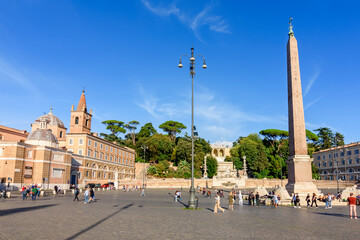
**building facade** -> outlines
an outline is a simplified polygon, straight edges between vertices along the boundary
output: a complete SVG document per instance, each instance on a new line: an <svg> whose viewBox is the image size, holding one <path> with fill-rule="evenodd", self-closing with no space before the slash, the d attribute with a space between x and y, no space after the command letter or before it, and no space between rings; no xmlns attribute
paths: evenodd
<svg viewBox="0 0 360 240"><path fill-rule="evenodd" d="M314 165L318 168L318 171L322 180L334 180L339 179L349 181L356 180L360 180L360 142L353 143L324 150L313 153L313 161Z"/></svg>
<svg viewBox="0 0 360 240"><path fill-rule="evenodd" d="M16 189L20 188L24 185L39 184L46 188L52 189L55 185L60 186L64 189L68 188L72 184L82 187L89 183L102 183L113 182L117 187L122 179L133 179L135 176L135 150L104 140L96 134L91 132L91 127L92 111L88 112L86 105L85 93L83 92L76 110L73 105L71 109L70 131L66 133L67 129L61 120L52 113L52 110L47 114L40 117L31 125L33 131L29 134L23 133L24 136L18 136L20 131L12 128L12 133L3 134L5 131L0 128L2 136L6 138L0 141L0 177L1 183L0 187L9 186Z"/></svg>

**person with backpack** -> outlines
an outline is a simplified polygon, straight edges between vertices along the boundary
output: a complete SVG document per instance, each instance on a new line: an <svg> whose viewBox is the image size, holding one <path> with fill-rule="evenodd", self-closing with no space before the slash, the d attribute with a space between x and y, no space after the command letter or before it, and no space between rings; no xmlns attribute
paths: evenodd
<svg viewBox="0 0 360 240"><path fill-rule="evenodd" d="M27 193L28 195L27 189L23 187L21 194L22 193L23 200L26 200L27 198Z"/></svg>
<svg viewBox="0 0 360 240"><path fill-rule="evenodd" d="M35 187L33 187L31 191L32 195L32 200L35 201L36 200L37 192L37 188Z"/></svg>
<svg viewBox="0 0 360 240"><path fill-rule="evenodd" d="M79 189L77 188L76 187L74 192L75 196L73 201L77 200L78 202L79 200L78 196L79 194Z"/></svg>

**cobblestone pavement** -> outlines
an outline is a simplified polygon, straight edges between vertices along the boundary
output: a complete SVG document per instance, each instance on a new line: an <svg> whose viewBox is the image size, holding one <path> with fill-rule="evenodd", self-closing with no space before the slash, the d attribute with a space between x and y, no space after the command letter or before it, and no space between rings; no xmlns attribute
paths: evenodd
<svg viewBox="0 0 360 240"><path fill-rule="evenodd" d="M74 202L71 195L49 196L41 198L34 202L29 199L23 202L21 198L5 199L0 199L0 239L119 239L249 239L358 239L360 232L360 220L350 220L347 207L338 207L327 210L323 208L315 209L296 209L289 207L280 207L276 209L266 206L255 207L234 205L234 211L215 214L212 211L215 199L199 196L199 204L200 210L185 210L181 202L175 203L172 196L175 190L163 190L148 189L145 197L140 197L140 192L136 191L125 193L121 191L94 192L97 202L85 205L83 201ZM188 202L187 189L183 194L183 201ZM227 208L228 200L224 198L221 205Z"/></svg>

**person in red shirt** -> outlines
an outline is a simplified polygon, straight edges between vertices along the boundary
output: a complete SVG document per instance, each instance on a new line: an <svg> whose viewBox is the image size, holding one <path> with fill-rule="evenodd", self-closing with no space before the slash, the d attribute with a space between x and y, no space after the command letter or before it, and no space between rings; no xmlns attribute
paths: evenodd
<svg viewBox="0 0 360 240"><path fill-rule="evenodd" d="M347 201L349 206L350 216L351 220L353 218L352 215L353 212L354 214L354 218L357 219L356 210L356 199L353 195L353 193L350 193L350 197L348 197Z"/></svg>

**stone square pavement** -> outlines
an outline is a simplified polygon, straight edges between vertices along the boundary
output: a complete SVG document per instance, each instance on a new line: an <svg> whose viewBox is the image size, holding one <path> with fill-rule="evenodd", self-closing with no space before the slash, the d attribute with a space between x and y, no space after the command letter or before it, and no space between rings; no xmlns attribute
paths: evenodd
<svg viewBox="0 0 360 240"><path fill-rule="evenodd" d="M140 192L106 191L95 192L96 203L86 204L72 201L72 195L46 196L33 202L29 199L23 202L20 197L9 199L0 199L0 239L145 239L284 239L359 239L360 229L360 220L350 220L347 207L337 207L327 210L323 208L313 209L296 209L289 207L280 207L276 209L266 206L255 207L234 205L234 211L216 214L212 212L215 199L198 195L200 210L185 210L182 202L174 203L173 196L175 190L163 189L147 189L145 197L140 197ZM183 189L183 202L188 202L188 189ZM228 204L227 193L221 205L227 209Z"/></svg>

